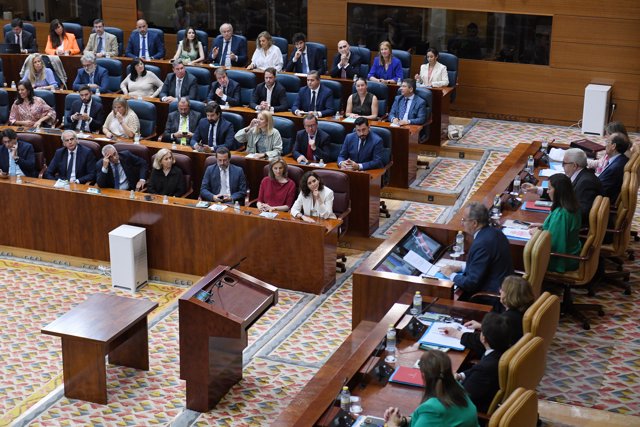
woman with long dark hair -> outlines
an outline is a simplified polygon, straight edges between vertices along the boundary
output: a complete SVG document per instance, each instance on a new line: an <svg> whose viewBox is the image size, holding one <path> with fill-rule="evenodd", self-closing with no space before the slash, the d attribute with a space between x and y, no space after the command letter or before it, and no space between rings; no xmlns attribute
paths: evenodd
<svg viewBox="0 0 640 427"><path fill-rule="evenodd" d="M74 33L67 33L64 28L64 27L59 19L53 19L50 24L50 31L45 49L45 53L49 55L76 55L81 53L77 43Z"/></svg>
<svg viewBox="0 0 640 427"><path fill-rule="evenodd" d="M300 191L296 200L291 209L291 215L296 218L299 218L306 222L315 223L314 217L318 217L322 219L333 218L337 218L333 212L333 205L334 195L333 191L324 185L318 175L313 171L309 171L304 173L300 181L299 186Z"/></svg>
<svg viewBox="0 0 640 427"><path fill-rule="evenodd" d="M131 72L122 82L120 86L123 94L132 96L153 97L157 97L161 90L164 82L154 73L147 70L144 61L139 58L133 58L131 65Z"/></svg>
<svg viewBox="0 0 640 427"><path fill-rule="evenodd" d="M41 98L34 95L34 90L29 79L19 83L17 87L18 95L11 108L9 119L9 124L17 126L34 127L38 128L42 126L51 127L55 123L56 115L55 110L51 107Z"/></svg>

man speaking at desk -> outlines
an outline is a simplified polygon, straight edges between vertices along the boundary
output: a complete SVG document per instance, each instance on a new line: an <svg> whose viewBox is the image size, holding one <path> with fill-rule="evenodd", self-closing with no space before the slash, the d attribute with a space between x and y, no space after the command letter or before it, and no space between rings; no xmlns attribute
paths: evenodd
<svg viewBox="0 0 640 427"><path fill-rule="evenodd" d="M119 153L113 145L109 144L102 148L103 159L97 161L96 165L97 177L96 181L98 186L102 188L112 188L124 190L135 190L139 191L143 188L146 181L147 171L148 166L145 160L125 150Z"/></svg>
<svg viewBox="0 0 640 427"><path fill-rule="evenodd" d="M456 286L462 290L462 294L459 299L463 301L468 301L472 295L478 292L487 292L498 293L502 282L506 276L513 274L513 267L508 240L500 230L489 226L489 211L482 203L472 202L464 210L464 218L462 218L463 229L467 235L472 235L474 239L469 251L464 272L460 266L448 265L442 268L441 272L452 280Z"/></svg>
<svg viewBox="0 0 640 427"><path fill-rule="evenodd" d="M341 169L350 170L365 170L383 168L383 143L381 138L370 130L367 118L359 117L354 121L355 131L347 135L341 149L338 159L338 165Z"/></svg>

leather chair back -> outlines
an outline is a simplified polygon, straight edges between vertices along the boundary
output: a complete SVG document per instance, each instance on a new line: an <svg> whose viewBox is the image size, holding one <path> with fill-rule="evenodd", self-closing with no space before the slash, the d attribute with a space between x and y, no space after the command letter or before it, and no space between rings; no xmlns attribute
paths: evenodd
<svg viewBox="0 0 640 427"><path fill-rule="evenodd" d="M293 165L287 165L287 172L288 178L292 180L295 184L297 193L299 190L299 184L302 176L304 172L300 167ZM269 164L266 164L263 169L263 177L267 177L269 174Z"/></svg>
<svg viewBox="0 0 640 427"><path fill-rule="evenodd" d="M140 132L142 137L146 137L153 136L156 131L157 114L155 105L149 101L131 99L127 101L129 106L135 112L138 117L140 124Z"/></svg>
<svg viewBox="0 0 640 427"><path fill-rule="evenodd" d="M35 40L36 39L37 41L36 27L32 24L27 22L23 22L23 30L25 30L32 34ZM8 32L12 31L12 28L10 23L4 25L3 30L5 37Z"/></svg>
<svg viewBox="0 0 640 427"><path fill-rule="evenodd" d="M280 49L282 53L283 59L283 64L287 65L286 64L287 62L288 50L288 43L287 39L282 37L276 36L272 36L272 43Z"/></svg>
<svg viewBox="0 0 640 427"><path fill-rule="evenodd" d="M1 57L0 60L0 87L4 87L5 79L3 71L3 65Z"/></svg>
<svg viewBox="0 0 640 427"><path fill-rule="evenodd" d="M440 52L438 57L438 61L447 67L447 70L449 82L449 87L457 87L457 81L459 65L458 57L450 53L444 52ZM451 94L451 102L455 101L457 91L455 89Z"/></svg>
<svg viewBox="0 0 640 427"><path fill-rule="evenodd" d="M523 257L525 273L522 277L531 284L534 296L537 298L540 294L544 277L546 273L550 257L551 243L551 236L549 232L545 230L538 230L526 244L523 253Z"/></svg>
<svg viewBox="0 0 640 427"><path fill-rule="evenodd" d="M338 123L327 121L318 121L318 128L328 133L331 139L331 143L329 151L330 153L330 158L323 159L325 163L334 162L336 161L345 139L345 134L346 132L344 126Z"/></svg>
<svg viewBox="0 0 640 427"><path fill-rule="evenodd" d="M205 101L207 98L211 83L211 74L208 69L200 67L194 66L188 66L184 68L186 68L187 72L195 77L197 81L197 100L201 101Z"/></svg>
<svg viewBox="0 0 640 427"><path fill-rule="evenodd" d="M237 132L241 129L245 127L244 123L244 119L243 116L237 113L236 113L225 111L222 112L222 117L233 125L234 131ZM202 117L206 117L206 114L205 116Z"/></svg>
<svg viewBox="0 0 640 427"><path fill-rule="evenodd" d="M295 140L296 130L294 122L288 118L273 116L273 120L274 128L278 129L282 138L283 146L281 155L284 156L291 153Z"/></svg>
<svg viewBox="0 0 640 427"><path fill-rule="evenodd" d="M82 139L78 139L78 144L90 149L91 149L93 153L96 160L103 158L101 151L101 147L100 144L94 141Z"/></svg>
<svg viewBox="0 0 640 427"><path fill-rule="evenodd" d="M67 119L71 113L71 109L74 102L81 99L78 93L70 93L65 97L64 114L64 122L65 124ZM97 104L102 104L100 96L92 95L92 102L99 103Z"/></svg>
<svg viewBox="0 0 640 427"><path fill-rule="evenodd" d="M531 390L526 390L520 387L513 391L509 397L493 414L489 421L488 427L536 427L538 419L538 399L535 391Z"/></svg>
<svg viewBox="0 0 640 427"><path fill-rule="evenodd" d="M141 158L146 161L148 172L152 166L151 159L149 150L147 146L141 144L123 143L115 143L114 146L117 152L128 151L133 154Z"/></svg>
<svg viewBox="0 0 640 427"><path fill-rule="evenodd" d="M333 190L334 196L333 211L338 218L342 219L343 223L339 230L339 234L342 235L348 230L348 217L351 210L350 203L350 194L349 179L348 175L343 172L339 171L322 169L314 170L320 178L324 185Z"/></svg>
<svg viewBox="0 0 640 427"><path fill-rule="evenodd" d="M399 59L402 65L403 73L403 78L409 78L409 73L411 66L411 54L404 50L393 49L392 52L393 56Z"/></svg>
<svg viewBox="0 0 640 427"><path fill-rule="evenodd" d="M491 415L496 409L508 396L505 394L508 380L509 368L510 361L518 352L522 348L534 337L531 333L525 333L521 338L506 351L504 352L499 361L498 371L499 387L500 387L493 399L486 414Z"/></svg>
<svg viewBox="0 0 640 427"><path fill-rule="evenodd" d="M525 312L523 316L523 333L527 333L531 332L533 318L535 313L542 305L546 299L552 295L547 291L546 291L536 299L533 303Z"/></svg>
<svg viewBox="0 0 640 427"><path fill-rule="evenodd" d="M299 77L294 75L288 74L284 74L280 73L276 75L276 80L285 87L288 102L291 107L295 102L301 85Z"/></svg>
<svg viewBox="0 0 640 427"><path fill-rule="evenodd" d="M39 97L43 99L49 106L55 110L56 109L56 105L55 96L53 92L46 90L40 90L36 89L35 91L34 89L34 95Z"/></svg>
<svg viewBox="0 0 640 427"><path fill-rule="evenodd" d="M369 48L363 47L357 47L351 46L350 48L353 52L357 52L360 57L362 62L360 65L359 71L356 74L365 78L368 74L370 69L371 57L371 52Z"/></svg>
<svg viewBox="0 0 640 427"><path fill-rule="evenodd" d="M344 111L342 104L342 85L339 81L333 80L325 80L321 79L321 84L328 88L332 91L333 103L335 111Z"/></svg>
<svg viewBox="0 0 640 427"><path fill-rule="evenodd" d="M117 41L118 45L118 56L123 56L124 54L124 32L122 29L115 27L104 27L105 32L107 32L116 36ZM94 32L93 29L92 32Z"/></svg>
<svg viewBox="0 0 640 427"><path fill-rule="evenodd" d="M158 66L146 63L145 64L145 68L147 72L151 72L155 74L160 80L164 81L161 70ZM132 66L133 65L129 64L126 69L126 75L125 77L129 75L131 72Z"/></svg>
<svg viewBox="0 0 640 427"><path fill-rule="evenodd" d="M237 82L240 86L241 90L241 105L248 105L251 101L252 95L257 85L256 75L252 72L239 70L228 70L227 73L228 78L233 80Z"/></svg>
<svg viewBox="0 0 640 427"><path fill-rule="evenodd" d="M618 198L617 208L612 229L617 231L612 234L611 243L602 245L602 250L607 256L620 257L624 257L628 247L631 235L631 227L636 209L638 189L638 173L631 170L624 172L622 185L620 194ZM634 162L638 157L637 153L626 163L628 164Z"/></svg>
<svg viewBox="0 0 640 427"><path fill-rule="evenodd" d="M10 106L8 93L5 89L0 89L0 125L4 125L8 122L11 105Z"/></svg>
<svg viewBox="0 0 640 427"><path fill-rule="evenodd" d="M107 70L109 78L108 90L113 93L120 91L120 84L123 79L123 65L119 60L110 58L98 58L96 61L97 65L101 66Z"/></svg>
<svg viewBox="0 0 640 427"><path fill-rule="evenodd" d="M381 137L383 144L383 162L386 166L392 160L391 156L392 148L392 137L391 132L388 128L373 126L370 129L370 131Z"/></svg>
<svg viewBox="0 0 640 427"><path fill-rule="evenodd" d="M63 22L62 24L66 32L72 33L75 37L79 48L81 52L84 50L84 41L83 30L81 25L77 23Z"/></svg>
<svg viewBox="0 0 640 427"><path fill-rule="evenodd" d="M35 157L35 166L36 176L40 178L42 177L47 167L47 160L44 153L45 144L43 136L39 134L31 133L17 133L18 139L29 143L33 146Z"/></svg>
<svg viewBox="0 0 640 427"><path fill-rule="evenodd" d="M172 153L175 160L175 165L179 167L183 174L185 192L179 197L186 197L190 195L193 191L193 166L192 161L190 157L184 154L173 152ZM152 156L150 160L152 166L155 159L157 153Z"/></svg>
<svg viewBox="0 0 640 427"><path fill-rule="evenodd" d="M324 69L327 70L327 48L324 44L316 42L311 42L307 41L306 44L315 48L321 52L321 57L322 55L323 61Z"/></svg>
<svg viewBox="0 0 640 427"><path fill-rule="evenodd" d="M206 105L205 103L197 100L190 100L189 103L191 109L200 113L202 118L206 117L205 109ZM174 101L169 104L168 112L170 113L173 112L177 110L178 101Z"/></svg>
<svg viewBox="0 0 640 427"><path fill-rule="evenodd" d="M205 56L206 57L208 53L208 35L205 31L199 30L195 30L197 39L201 42ZM185 31L184 29L177 31L177 43L178 43L184 39L185 35Z"/></svg>
<svg viewBox="0 0 640 427"><path fill-rule="evenodd" d="M388 112L389 106L388 99L389 91L387 85L379 82L367 81L367 91L371 93L377 97L378 101L378 117L384 117ZM354 84L353 89L353 93L356 93L355 86Z"/></svg>
<svg viewBox="0 0 640 427"><path fill-rule="evenodd" d="M545 359L543 359L546 363L546 355L548 354L548 350L553 340L558 327L560 315L560 310L561 306L559 297L555 295L549 295L533 314L533 318L531 320L531 329L530 331L534 336L541 337L543 340Z"/></svg>

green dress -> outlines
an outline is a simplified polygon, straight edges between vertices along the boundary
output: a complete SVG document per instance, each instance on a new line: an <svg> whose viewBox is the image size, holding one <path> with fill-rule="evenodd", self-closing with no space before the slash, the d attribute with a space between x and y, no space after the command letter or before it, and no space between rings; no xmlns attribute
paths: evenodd
<svg viewBox="0 0 640 427"><path fill-rule="evenodd" d="M196 40L195 46L191 43L191 50L187 51L183 48L182 48L180 56L181 59L186 60L190 62L196 60L199 56L199 50L198 46L200 45L200 41ZM181 47L183 47L183 41L180 41Z"/></svg>
<svg viewBox="0 0 640 427"><path fill-rule="evenodd" d="M475 406L471 401L466 395L467 407L452 406L447 408L435 397L430 398L418 406L411 416L411 427L478 427L477 411Z"/></svg>
<svg viewBox="0 0 640 427"><path fill-rule="evenodd" d="M551 252L579 255L581 251L582 245L579 239L579 231L581 227L581 219L580 212L571 213L564 208L558 207L551 212L543 224L542 228L549 231L551 235ZM564 273L562 272L577 270L579 266L578 260L574 260L552 256L549 262L548 271Z"/></svg>

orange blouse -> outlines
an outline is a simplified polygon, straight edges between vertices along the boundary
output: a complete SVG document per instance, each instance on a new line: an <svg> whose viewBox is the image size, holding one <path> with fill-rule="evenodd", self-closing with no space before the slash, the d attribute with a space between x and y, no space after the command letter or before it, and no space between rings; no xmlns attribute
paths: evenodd
<svg viewBox="0 0 640 427"><path fill-rule="evenodd" d="M65 52L69 50L71 55L76 55L81 53L79 48L74 34L66 32L62 45ZM57 49L52 46L51 40L50 36L48 36L46 45L45 49L45 53L49 55L56 55Z"/></svg>

